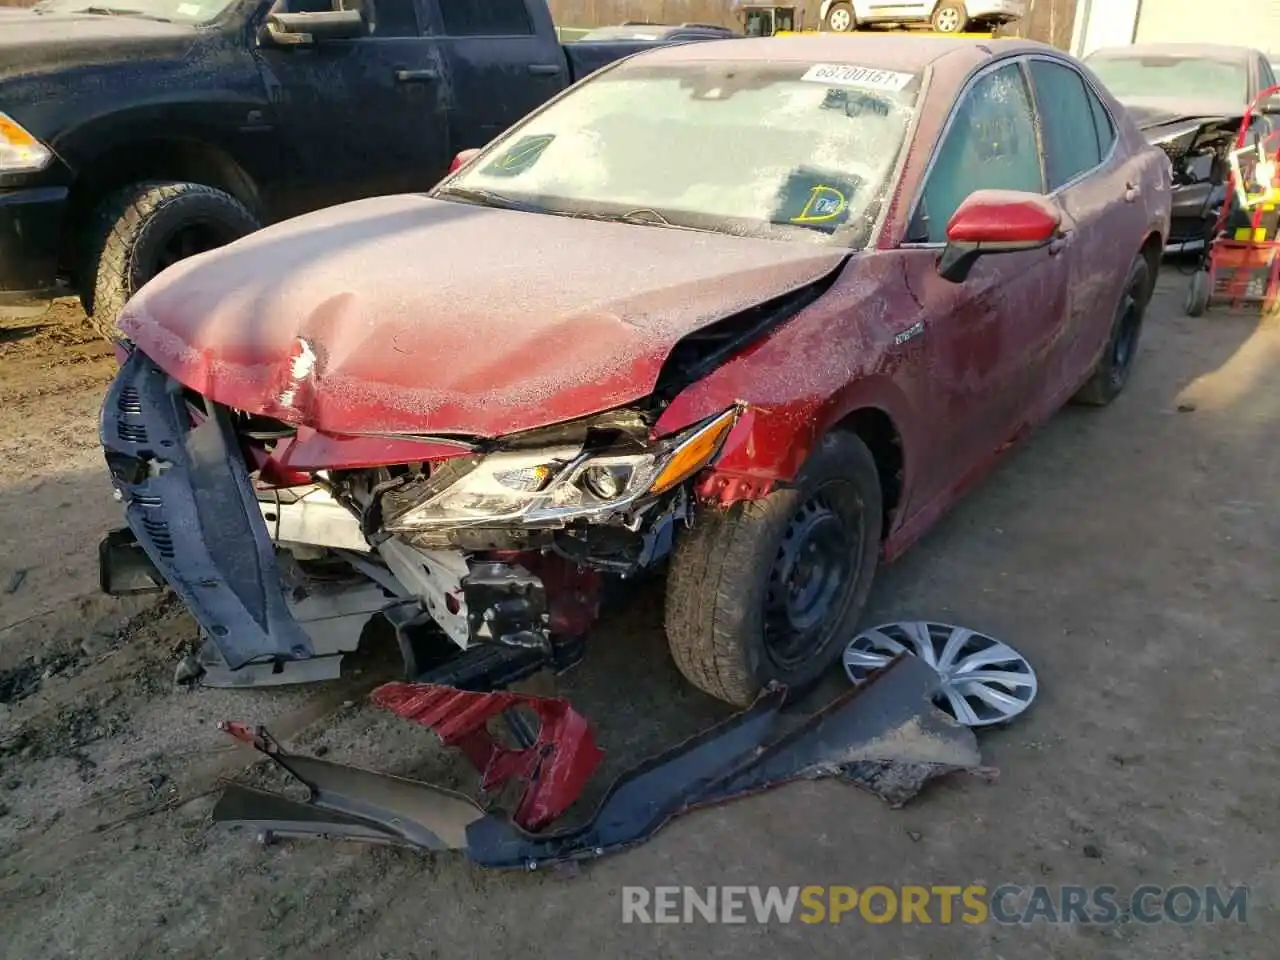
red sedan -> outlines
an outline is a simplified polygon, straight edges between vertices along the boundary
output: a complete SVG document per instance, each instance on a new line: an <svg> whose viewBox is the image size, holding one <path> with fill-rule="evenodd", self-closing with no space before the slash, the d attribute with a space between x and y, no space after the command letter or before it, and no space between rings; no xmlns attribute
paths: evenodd
<svg viewBox="0 0 1280 960"><path fill-rule="evenodd" d="M695 686L730 703L746 703L770 680L801 686L819 676L853 634L879 562L897 557L991 467L1000 453L1069 400L1105 406L1126 386L1170 219L1169 165L1081 63L1043 44L902 36L735 39L656 49L602 70L474 152L430 194L367 199L294 219L173 267L141 291L122 316L125 361L103 407L102 440L129 524L102 544L103 584L113 593L167 581L208 634L200 665L209 684L277 683L331 676L374 618L393 625L411 676L464 686L500 685L534 670L573 663L610 584L666 568L666 630L676 664Z"/></svg>

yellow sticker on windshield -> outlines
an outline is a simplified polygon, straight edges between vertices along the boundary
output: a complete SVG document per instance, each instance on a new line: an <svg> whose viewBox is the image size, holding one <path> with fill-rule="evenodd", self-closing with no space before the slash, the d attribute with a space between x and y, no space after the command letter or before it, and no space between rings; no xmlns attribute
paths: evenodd
<svg viewBox="0 0 1280 960"><path fill-rule="evenodd" d="M811 186L809 197L800 213L791 219L791 223L804 224L824 223L837 219L847 208L848 200L845 194L833 187L823 184Z"/></svg>
<svg viewBox="0 0 1280 960"><path fill-rule="evenodd" d="M843 64L833 64L825 63L812 65L801 77L802 81L893 92L901 92L914 78L914 74Z"/></svg>

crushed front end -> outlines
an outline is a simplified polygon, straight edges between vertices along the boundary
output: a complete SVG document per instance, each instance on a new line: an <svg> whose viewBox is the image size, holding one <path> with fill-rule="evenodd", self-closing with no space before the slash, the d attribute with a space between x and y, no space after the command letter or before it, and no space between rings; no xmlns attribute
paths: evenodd
<svg viewBox="0 0 1280 960"><path fill-rule="evenodd" d="M368 623L382 616L395 628L409 679L423 678L442 633L463 653L432 672L431 681L467 688L499 687L545 667L562 668L575 661L609 579L628 577L659 562L670 551L677 526L689 517L689 480L714 459L739 413L733 408L667 437L656 438L643 405L493 440L455 437L338 436L211 402L170 377L139 349L128 349L102 408L100 437L129 528L109 534L100 547L102 585L108 593L130 593L167 584L181 597L207 638L198 658L206 685L241 686L303 682L338 676L342 655L355 650Z"/></svg>

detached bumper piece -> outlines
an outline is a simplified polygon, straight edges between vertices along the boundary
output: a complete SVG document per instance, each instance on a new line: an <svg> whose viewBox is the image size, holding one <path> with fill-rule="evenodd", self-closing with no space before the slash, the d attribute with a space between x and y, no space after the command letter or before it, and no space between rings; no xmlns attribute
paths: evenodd
<svg viewBox="0 0 1280 960"><path fill-rule="evenodd" d="M669 821L699 807L720 803L796 780L835 777L864 788L897 807L911 799L933 778L963 769L992 778L996 771L982 767L975 735L932 704L937 675L916 657L903 657L796 726L782 710L789 696L784 688L767 689L752 707L620 776L587 824L535 833L532 829L567 809L600 757L585 723L562 702L507 694L477 695L397 683L374 692L375 700L440 732L445 740L461 746L491 717L515 705L533 708L545 726L528 756L479 752L472 757L491 780L490 770L517 768L535 784L543 776L558 783L553 802L534 805L527 790L516 822L482 809L468 798L431 785L286 753L265 732L225 723L228 732L259 749L309 788L311 797L304 803L230 784L213 811L214 821L254 827L266 835L327 837L406 845L428 850L463 849L480 866L527 869L603 856L648 840ZM539 765L539 750L553 754Z"/></svg>
<svg viewBox="0 0 1280 960"><path fill-rule="evenodd" d="M250 665L314 660L315 654L310 637L290 611L282 586L281 572L226 409L211 405L208 418L195 427L181 388L138 350L126 361L109 390L102 412L100 437L113 481L125 501L125 518L137 544L121 533L100 546L104 589L142 589L154 570L181 598L232 672ZM337 674L339 659L327 659L333 669L320 671L312 678ZM139 547L151 565L133 553Z"/></svg>

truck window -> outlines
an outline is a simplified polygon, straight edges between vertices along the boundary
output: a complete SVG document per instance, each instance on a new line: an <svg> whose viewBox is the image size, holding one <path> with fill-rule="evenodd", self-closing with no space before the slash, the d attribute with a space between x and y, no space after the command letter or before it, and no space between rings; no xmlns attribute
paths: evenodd
<svg viewBox="0 0 1280 960"><path fill-rule="evenodd" d="M532 35L534 31L524 0L440 0L442 23L445 35L452 36L519 36Z"/></svg>
<svg viewBox="0 0 1280 960"><path fill-rule="evenodd" d="M413 0L344 0L338 5L345 9L360 9L368 11L374 24L372 35L379 37L418 37L421 32L419 26L416 6Z"/></svg>

